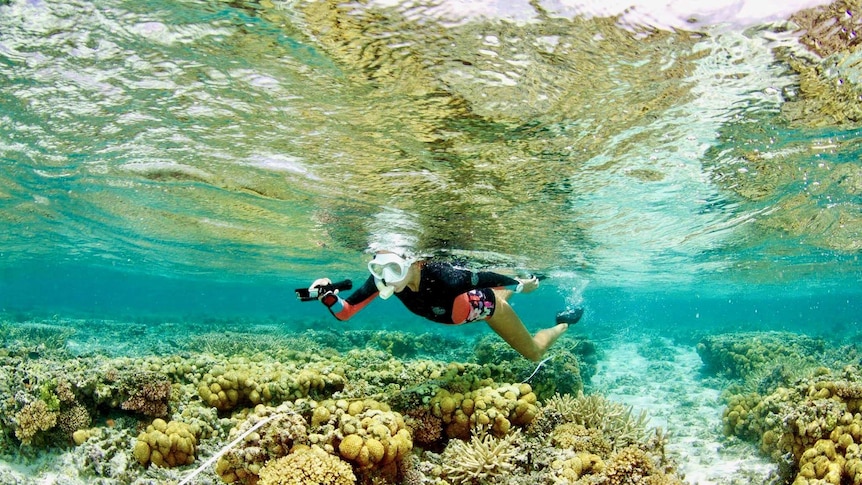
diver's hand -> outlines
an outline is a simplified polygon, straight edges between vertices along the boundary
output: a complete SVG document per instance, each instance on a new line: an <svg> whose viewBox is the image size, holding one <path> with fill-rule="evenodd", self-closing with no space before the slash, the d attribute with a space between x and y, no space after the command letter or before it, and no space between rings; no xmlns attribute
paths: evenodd
<svg viewBox="0 0 862 485"><path fill-rule="evenodd" d="M309 292L313 292L321 287L331 285L332 281L328 278L320 278L311 283L309 287ZM326 293L330 293L337 294L338 290L326 292L320 291L318 294L318 299L321 300Z"/></svg>
<svg viewBox="0 0 862 485"><path fill-rule="evenodd" d="M533 276L528 277L530 278L515 278L519 283L518 287L521 288L519 292L524 293L529 293L537 289L539 285L539 281L537 277Z"/></svg>
<svg viewBox="0 0 862 485"><path fill-rule="evenodd" d="M311 291L319 287L328 285L332 283L330 279L328 278L320 278L311 283L309 287L309 291Z"/></svg>
<svg viewBox="0 0 862 485"><path fill-rule="evenodd" d="M318 288L332 284L331 280L327 278L321 278L314 281L309 287L309 291L318 290L318 300L328 307L332 307L338 300L337 294L340 293L338 289L326 291L320 291Z"/></svg>

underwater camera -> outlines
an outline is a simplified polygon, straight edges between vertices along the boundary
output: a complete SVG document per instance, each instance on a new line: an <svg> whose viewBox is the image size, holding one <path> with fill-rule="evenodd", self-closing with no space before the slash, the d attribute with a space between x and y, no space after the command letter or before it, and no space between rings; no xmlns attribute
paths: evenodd
<svg viewBox="0 0 862 485"><path fill-rule="evenodd" d="M352 289L352 282L349 278L345 280L331 283L327 285L318 286L311 290L307 288L299 288L295 289L296 296L301 302L317 300L319 295L338 290L348 290Z"/></svg>

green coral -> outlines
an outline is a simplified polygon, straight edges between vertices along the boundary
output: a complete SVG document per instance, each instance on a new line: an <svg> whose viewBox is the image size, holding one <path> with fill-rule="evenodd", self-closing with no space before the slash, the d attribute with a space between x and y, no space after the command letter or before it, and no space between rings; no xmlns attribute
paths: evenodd
<svg viewBox="0 0 862 485"><path fill-rule="evenodd" d="M752 376L757 376L770 371L779 365L786 366L794 362L798 374L804 368L817 366L818 362L811 356L822 354L826 349L826 344L823 340L784 332L750 332L742 333L713 335L705 337L698 343L696 349L707 371L730 378L744 380Z"/></svg>
<svg viewBox="0 0 862 485"><path fill-rule="evenodd" d="M48 382L41 385L39 389L39 399L46 403L46 404L51 411L59 411L60 407L60 401L59 397L55 394L54 390L57 386L53 383Z"/></svg>

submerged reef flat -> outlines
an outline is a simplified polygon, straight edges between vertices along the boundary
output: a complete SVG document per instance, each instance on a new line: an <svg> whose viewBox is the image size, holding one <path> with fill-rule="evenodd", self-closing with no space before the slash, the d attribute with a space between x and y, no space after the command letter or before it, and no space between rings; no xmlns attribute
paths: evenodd
<svg viewBox="0 0 862 485"><path fill-rule="evenodd" d="M0 404L0 479L8 483L176 483L195 474L193 483L281 484L296 483L352 484L357 483L463 484L482 483L683 483L665 449L668 437L659 429L648 426L645 414L583 390L594 375L598 359L595 346L586 339L566 336L541 366L519 357L491 335L469 341L400 332L361 331L335 332L308 331L287 333L264 325L247 334L211 324L207 333L189 333L184 325L127 326L138 329L134 344L117 342L129 355L119 355L95 335L122 330L123 323L56 319L46 322L20 321L0 324L0 386L5 397Z"/></svg>
<svg viewBox="0 0 862 485"><path fill-rule="evenodd" d="M151 324L56 319L37 322L25 320L0 324L0 386L5 397L0 404L0 483L137 484L176 483L191 476L196 484L503 484L617 484L854 483L862 466L862 377L856 348L791 333L755 332L709 335L678 342L644 332L600 343L566 334L541 366L521 358L488 332L466 339L452 333L430 334L360 330L340 332L301 330L301 326L220 322ZM136 329L132 338L119 339L123 328ZM115 344L96 335L117 336Z"/></svg>

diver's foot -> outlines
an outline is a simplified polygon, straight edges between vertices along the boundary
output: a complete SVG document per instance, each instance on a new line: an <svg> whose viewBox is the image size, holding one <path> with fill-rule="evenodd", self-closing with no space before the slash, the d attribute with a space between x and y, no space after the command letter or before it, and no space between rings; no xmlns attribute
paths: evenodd
<svg viewBox="0 0 862 485"><path fill-rule="evenodd" d="M541 330L535 334L533 340L539 352L534 356L530 356L528 357L537 362L547 350L562 334L566 332L568 328L568 324L564 323L560 323L552 327Z"/></svg>
<svg viewBox="0 0 862 485"><path fill-rule="evenodd" d="M570 310L566 310L561 312L556 315L556 323L560 324L563 323L570 324L574 324L578 322L582 316L584 311L582 307L577 307Z"/></svg>

